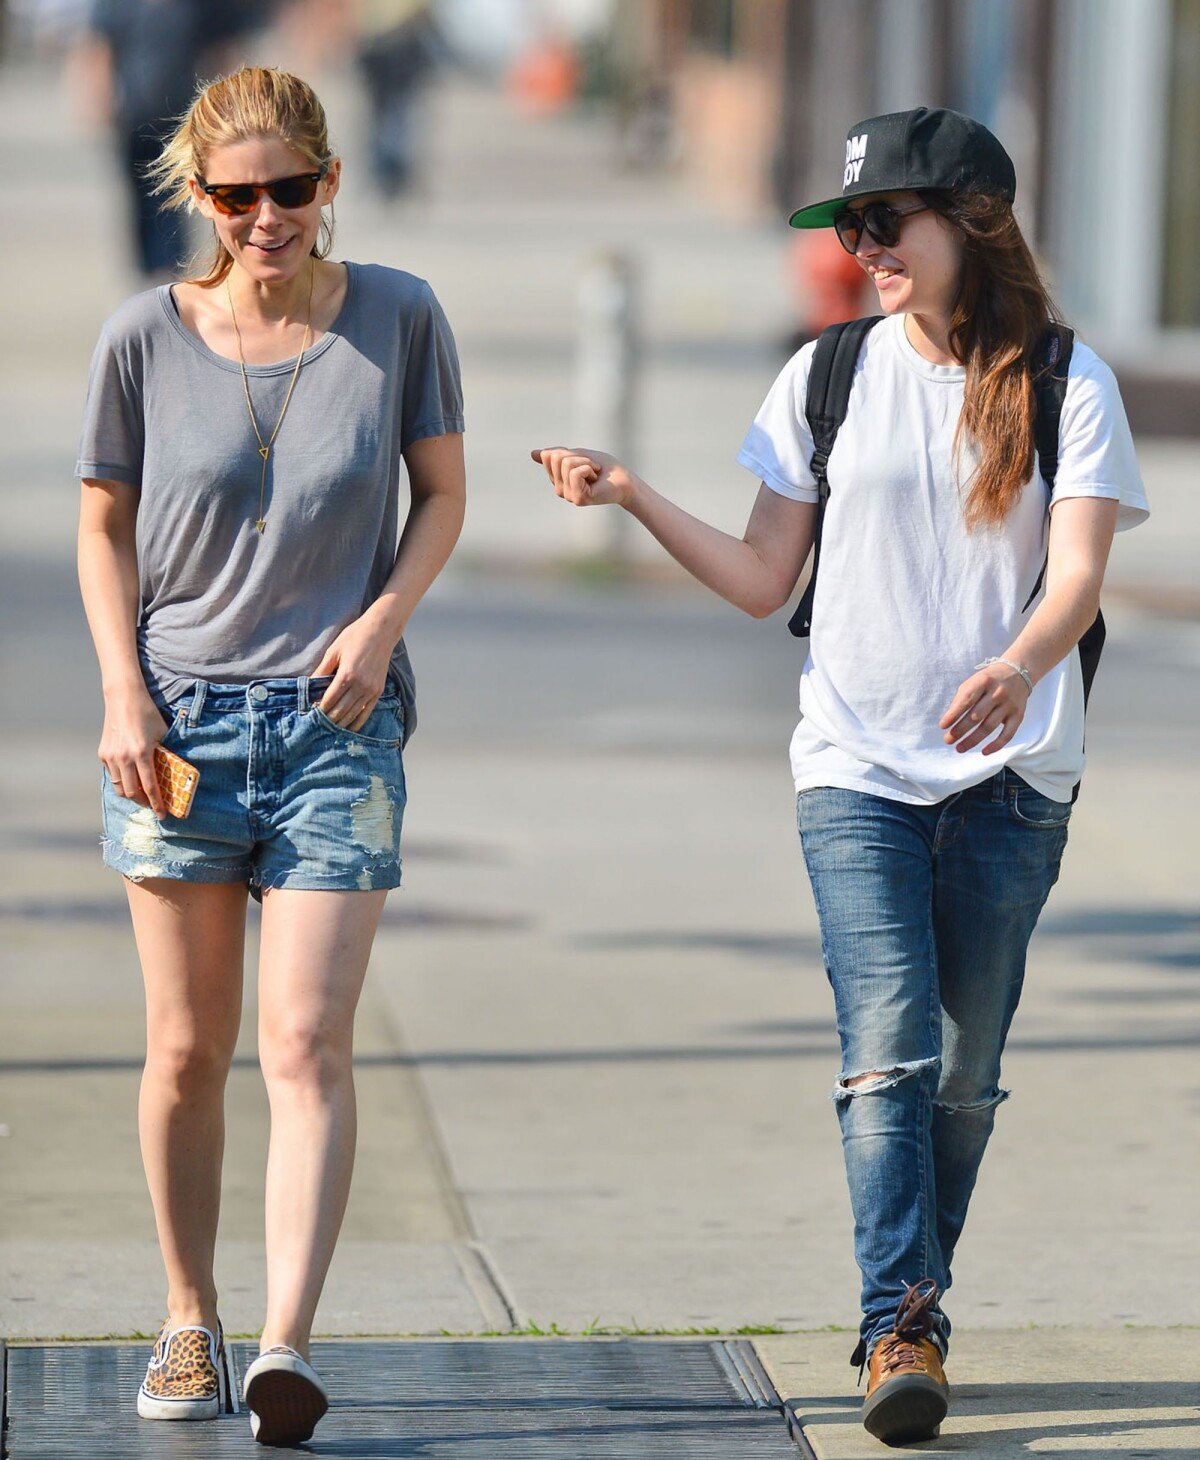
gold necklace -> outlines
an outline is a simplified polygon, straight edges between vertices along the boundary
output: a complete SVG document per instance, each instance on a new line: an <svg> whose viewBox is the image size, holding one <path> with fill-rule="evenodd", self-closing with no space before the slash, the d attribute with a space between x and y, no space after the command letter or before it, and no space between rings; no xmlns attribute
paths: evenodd
<svg viewBox="0 0 1200 1460"><path fill-rule="evenodd" d="M258 451L262 461L260 488L259 514L255 524L261 535L265 530L265 515L263 509L265 489L265 480L270 452L287 410L311 334L311 306L315 273L315 262L310 261L310 285L308 295L307 315L304 339L280 413L269 439L264 443L256 418L249 389L241 337L237 322L227 274L225 282L227 296L238 346L240 368L247 406L258 443Z"/></svg>

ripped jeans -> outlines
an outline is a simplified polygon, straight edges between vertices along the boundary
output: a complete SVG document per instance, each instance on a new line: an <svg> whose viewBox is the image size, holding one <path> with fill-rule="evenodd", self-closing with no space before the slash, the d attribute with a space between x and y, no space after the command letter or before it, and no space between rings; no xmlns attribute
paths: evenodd
<svg viewBox="0 0 1200 1460"><path fill-rule="evenodd" d="M824 961L834 994L843 1065L833 1095L839 1117L855 1230L855 1253L862 1277L862 1337L869 1351L890 1326L906 1286L930 1276L944 1294L951 1284L951 1263L998 1105L1008 1096L999 1086L1001 1051L1020 996L1030 935L1058 874L1072 805L1047 799L1007 767L988 780L933 805L912 805L852 790L820 787L799 793L797 821L820 924ZM945 1354L952 1325L939 1305L931 1335ZM883 1076L851 1087L846 1083L865 1073Z"/></svg>

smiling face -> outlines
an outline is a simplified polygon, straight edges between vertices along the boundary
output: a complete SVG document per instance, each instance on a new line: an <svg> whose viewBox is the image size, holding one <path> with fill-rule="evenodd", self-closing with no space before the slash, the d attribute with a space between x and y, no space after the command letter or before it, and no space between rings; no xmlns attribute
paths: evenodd
<svg viewBox="0 0 1200 1460"><path fill-rule="evenodd" d="M231 215L221 212L193 179L191 193L201 213L213 222L220 239L234 261L256 281L265 284L282 284L295 277L318 239L322 204L331 202L338 190L341 160L334 158L311 203L298 208L283 208L265 193L247 214ZM317 170L311 160L279 137L259 137L215 148L207 159L204 182L211 184L262 183Z"/></svg>
<svg viewBox="0 0 1200 1460"><path fill-rule="evenodd" d="M876 285L880 308L884 314L912 313L949 315L958 286L962 265L964 238L960 230L931 208L902 219L898 242L892 247L882 246L864 228L854 257ZM902 210L922 203L915 191L881 193L855 200L851 208L857 212L870 201L882 201Z"/></svg>

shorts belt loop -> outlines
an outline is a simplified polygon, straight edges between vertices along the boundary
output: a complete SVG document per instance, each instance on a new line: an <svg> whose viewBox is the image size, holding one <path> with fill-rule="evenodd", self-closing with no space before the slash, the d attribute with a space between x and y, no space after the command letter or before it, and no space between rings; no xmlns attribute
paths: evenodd
<svg viewBox="0 0 1200 1460"><path fill-rule="evenodd" d="M207 690L207 681L199 678L196 682L191 705L187 713L187 723L190 728L199 722Z"/></svg>
<svg viewBox="0 0 1200 1460"><path fill-rule="evenodd" d="M298 692L298 710L301 715L307 715L309 708L309 676L301 676L297 678Z"/></svg>
<svg viewBox="0 0 1200 1460"><path fill-rule="evenodd" d="M1003 767L992 777L992 802L1001 803L1005 798L1005 788L1007 767Z"/></svg>

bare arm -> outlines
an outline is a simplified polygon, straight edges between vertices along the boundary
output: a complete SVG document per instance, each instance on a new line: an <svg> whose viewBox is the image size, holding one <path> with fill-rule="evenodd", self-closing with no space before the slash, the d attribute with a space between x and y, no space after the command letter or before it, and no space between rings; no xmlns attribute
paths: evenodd
<svg viewBox="0 0 1200 1460"><path fill-rule="evenodd" d="M1041 603L1002 657L1023 666L1036 684L1073 649L1095 618L1099 605L1099 594L1115 529L1119 503L1111 498L1065 498L1056 504L1051 513L1045 594ZM984 747L983 754L993 753L1011 740L1023 718L1028 693L1020 674L999 662L965 680L940 721L947 742L964 751L980 743L1001 726L1000 733Z"/></svg>
<svg viewBox="0 0 1200 1460"><path fill-rule="evenodd" d="M414 442L404 454L409 475L412 503L400 540L394 567L378 598L331 643L312 675L335 673L319 704L322 710L347 728L358 729L365 722L384 688L389 661L417 604L442 570L460 534L465 514L465 471L462 433L450 433Z"/></svg>
<svg viewBox="0 0 1200 1460"><path fill-rule="evenodd" d="M82 600L100 667L106 714L97 757L107 766L115 788L122 795L152 807L157 816L165 813L153 768L153 748L165 732L164 719L147 690L138 659L136 642L139 590L135 537L139 490L124 482L86 479L82 482L77 554L77 566Z"/></svg>
<svg viewBox="0 0 1200 1460"><path fill-rule="evenodd" d="M682 566L713 591L756 618L766 617L788 601L811 549L816 512L815 504L799 503L761 485L744 535L741 540L704 523L665 498L613 458L601 452L548 448L530 453L545 468L558 495L578 506L616 504L633 515Z"/></svg>

